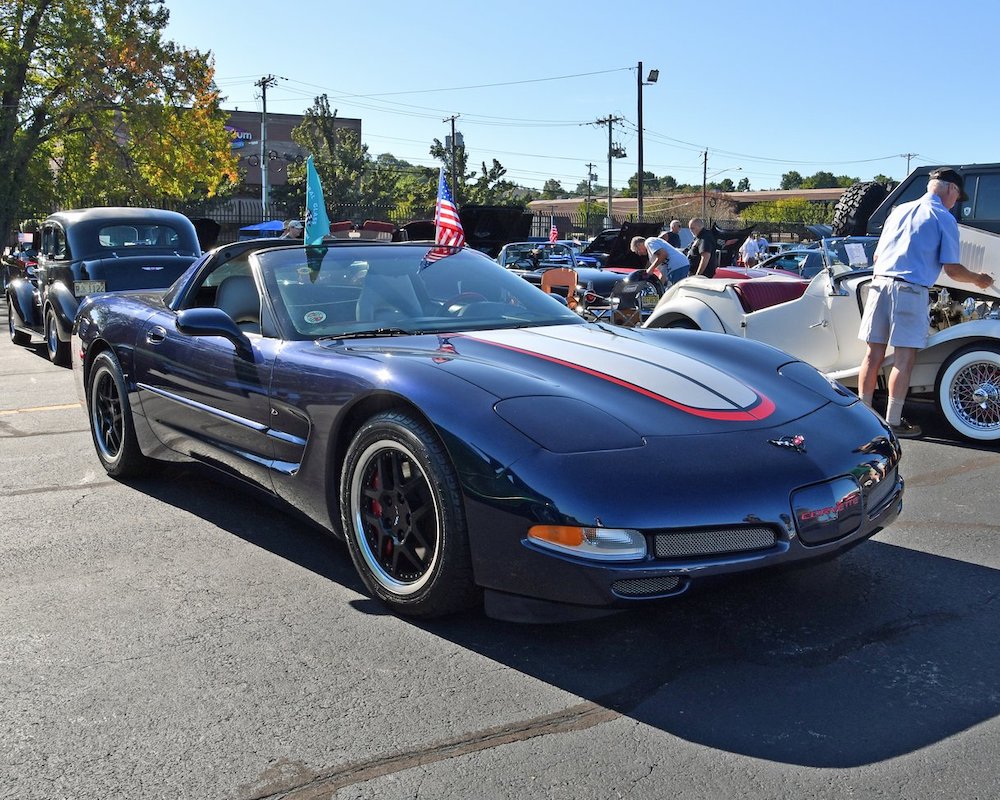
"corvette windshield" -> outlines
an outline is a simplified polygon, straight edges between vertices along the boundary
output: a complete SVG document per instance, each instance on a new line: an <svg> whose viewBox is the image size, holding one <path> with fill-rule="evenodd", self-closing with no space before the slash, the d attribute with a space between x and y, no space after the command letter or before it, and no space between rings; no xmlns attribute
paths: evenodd
<svg viewBox="0 0 1000 800"><path fill-rule="evenodd" d="M291 338L414 334L466 330L581 323L581 318L550 296L477 251L408 245L333 245L266 250L254 254L280 324Z"/></svg>

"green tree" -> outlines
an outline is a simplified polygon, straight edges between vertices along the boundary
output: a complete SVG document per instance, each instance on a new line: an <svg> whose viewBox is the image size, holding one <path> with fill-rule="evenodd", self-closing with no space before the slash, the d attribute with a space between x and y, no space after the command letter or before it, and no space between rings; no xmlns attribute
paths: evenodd
<svg viewBox="0 0 1000 800"><path fill-rule="evenodd" d="M544 182L541 194L541 199L556 199L566 194L559 180L553 179L549 179Z"/></svg>
<svg viewBox="0 0 1000 800"><path fill-rule="evenodd" d="M644 195L649 195L660 191L660 181L656 177L654 173L643 170L643 187ZM634 173L628 180L627 187L621 191L621 197L636 197L638 188L638 173Z"/></svg>
<svg viewBox="0 0 1000 800"><path fill-rule="evenodd" d="M737 185L736 190L742 192L750 191L750 182L748 177L744 177L740 179Z"/></svg>
<svg viewBox="0 0 1000 800"><path fill-rule="evenodd" d="M147 200L162 197L205 197L228 191L238 178L209 56L163 39L169 13L161 0L22 0L0 4L0 231L8 231L29 196L25 176L43 178L50 173L51 192L70 190L69 201L105 198Z"/></svg>
<svg viewBox="0 0 1000 800"><path fill-rule="evenodd" d="M801 188L803 182L803 178L799 172L793 170L785 173L781 176L780 187L783 190L789 190Z"/></svg>
<svg viewBox="0 0 1000 800"><path fill-rule="evenodd" d="M672 176L666 175L659 178L659 186L662 191L674 191L678 186L677 180Z"/></svg>
<svg viewBox="0 0 1000 800"><path fill-rule="evenodd" d="M328 208L364 203L379 194L379 186L368 186L364 179L370 176L370 162L367 146L362 144L357 131L337 127L336 112L331 112L328 98L325 94L317 97L305 113L301 124L292 131L292 139L311 155L323 190L324 200ZM289 198L304 206L306 164L294 164L288 166L288 182L293 193Z"/></svg>
<svg viewBox="0 0 1000 800"><path fill-rule="evenodd" d="M874 176L872 180L876 182L881 183L886 186L889 191L892 191L898 183L894 178L881 174L879 174Z"/></svg>
<svg viewBox="0 0 1000 800"><path fill-rule="evenodd" d="M467 153L463 144L455 147L455 169L458 175L458 203L493 204L516 203L517 184L503 178L507 171L498 160L494 159L489 167L483 161L480 173L467 171ZM439 139L435 138L430 148L430 155L441 161L450 175L452 170L451 150L445 147Z"/></svg>
<svg viewBox="0 0 1000 800"><path fill-rule="evenodd" d="M760 222L775 223L791 223L806 224L827 222L829 215L827 205L823 203L813 203L803 198L789 198L772 202L751 204L740 215L742 223L747 224Z"/></svg>

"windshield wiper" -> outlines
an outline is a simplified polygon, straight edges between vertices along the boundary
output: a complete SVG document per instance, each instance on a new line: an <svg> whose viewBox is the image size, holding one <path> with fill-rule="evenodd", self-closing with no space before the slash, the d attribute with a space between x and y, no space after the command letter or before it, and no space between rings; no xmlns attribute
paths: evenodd
<svg viewBox="0 0 1000 800"><path fill-rule="evenodd" d="M396 327L384 327L380 328L344 332L339 334L327 335L318 338L317 341L325 341L343 339L388 337L408 335L412 335L416 332Z"/></svg>

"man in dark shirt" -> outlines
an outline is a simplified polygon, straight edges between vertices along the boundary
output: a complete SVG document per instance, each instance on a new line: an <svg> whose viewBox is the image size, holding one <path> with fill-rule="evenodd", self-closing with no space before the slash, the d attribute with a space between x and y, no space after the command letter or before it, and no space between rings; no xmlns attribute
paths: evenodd
<svg viewBox="0 0 1000 800"><path fill-rule="evenodd" d="M668 231L665 236L661 234L661 238L664 238L668 243L677 248L680 249L682 246L680 235L681 224L680 220L675 219L671 221Z"/></svg>
<svg viewBox="0 0 1000 800"><path fill-rule="evenodd" d="M691 275L701 275L710 278L714 276L718 264L717 243L714 235L701 218L692 218L689 223L688 228L695 238L688 249L688 253Z"/></svg>

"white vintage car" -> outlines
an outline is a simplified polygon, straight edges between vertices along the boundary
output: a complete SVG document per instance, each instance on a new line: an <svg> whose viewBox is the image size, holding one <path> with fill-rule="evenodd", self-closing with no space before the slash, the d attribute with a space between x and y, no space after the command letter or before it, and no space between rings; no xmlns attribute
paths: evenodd
<svg viewBox="0 0 1000 800"><path fill-rule="evenodd" d="M865 345L857 336L866 295L873 276L872 257L878 237L824 238L819 249L823 254L824 268L809 281L780 271L763 277L687 278L666 291L643 327L679 327L726 333L765 342L817 367L829 377L855 388ZM929 314L930 335L927 347L918 354L911 381L911 395L931 395L952 428L966 438L987 441L1000 440L1000 304L997 291L971 293L972 285L952 282L943 274L931 292ZM991 271L984 263L988 254L997 253L1000 236L962 227L962 264L976 271ZM890 348L885 378L892 360Z"/></svg>

